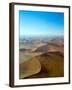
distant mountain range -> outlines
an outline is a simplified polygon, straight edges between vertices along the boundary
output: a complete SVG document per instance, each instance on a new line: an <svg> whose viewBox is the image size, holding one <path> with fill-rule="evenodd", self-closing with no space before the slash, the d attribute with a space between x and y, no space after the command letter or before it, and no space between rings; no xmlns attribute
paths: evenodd
<svg viewBox="0 0 72 90"><path fill-rule="evenodd" d="M21 38L19 39L20 43L33 43L37 42L37 43L41 42L45 43L49 42L53 42L54 43L59 42L63 43L64 42L64 38L62 37L39 37L41 38L35 37L31 38L27 37L28 38Z"/></svg>

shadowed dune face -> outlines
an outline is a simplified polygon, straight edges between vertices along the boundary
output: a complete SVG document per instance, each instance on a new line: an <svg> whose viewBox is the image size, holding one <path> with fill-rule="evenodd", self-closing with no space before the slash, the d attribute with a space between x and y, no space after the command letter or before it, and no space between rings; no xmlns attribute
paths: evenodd
<svg viewBox="0 0 72 90"><path fill-rule="evenodd" d="M49 41L46 41L46 42L42 40L41 42L41 40L37 42L38 41L33 41L32 45L30 42L30 44L26 42L27 46L28 45L28 50L26 45L25 44L25 48L23 44L22 45L22 49L20 49L20 57L19 72L20 75L19 76L20 79L35 78L40 78L55 77L63 77L64 75L64 43L63 39L59 39L61 38L57 39L53 39ZM39 42L39 46L38 44Z"/></svg>

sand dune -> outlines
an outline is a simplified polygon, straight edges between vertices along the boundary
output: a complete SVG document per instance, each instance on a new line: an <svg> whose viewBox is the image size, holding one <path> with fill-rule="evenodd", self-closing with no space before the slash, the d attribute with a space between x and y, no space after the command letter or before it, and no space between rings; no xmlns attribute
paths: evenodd
<svg viewBox="0 0 72 90"><path fill-rule="evenodd" d="M63 77L64 75L64 59L62 55L63 54L56 52L58 53L53 52L55 53L49 53L41 55L37 57L34 57L33 60L36 59L40 61L41 66L41 70L38 74L34 75L31 77L28 78L39 78L44 77L42 78L47 77Z"/></svg>
<svg viewBox="0 0 72 90"><path fill-rule="evenodd" d="M63 45L53 44L55 43L49 43L47 44L37 48L34 52L46 52L53 51L57 51L64 52L64 48Z"/></svg>
<svg viewBox="0 0 72 90"><path fill-rule="evenodd" d="M20 64L20 78L23 78L28 77L35 74L39 73L41 69L41 65L39 61L35 59L31 59L33 60L25 61L24 63Z"/></svg>
<svg viewBox="0 0 72 90"><path fill-rule="evenodd" d="M21 78L40 78L44 77L42 78L47 77L63 77L64 75L64 58L62 53L58 52L47 52L49 53L45 53L41 55L34 57L30 60L27 62L20 65L21 66L20 69L22 70L20 70L22 74ZM23 70L23 74L22 72Z"/></svg>

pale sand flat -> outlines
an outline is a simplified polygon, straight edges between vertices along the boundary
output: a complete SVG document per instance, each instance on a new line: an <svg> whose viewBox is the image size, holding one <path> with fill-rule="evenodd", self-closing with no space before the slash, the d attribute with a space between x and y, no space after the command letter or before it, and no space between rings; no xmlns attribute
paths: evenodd
<svg viewBox="0 0 72 90"><path fill-rule="evenodd" d="M25 61L25 62L20 64L20 79L23 78L25 78L38 73L41 71L41 66L40 62L36 59L32 60Z"/></svg>

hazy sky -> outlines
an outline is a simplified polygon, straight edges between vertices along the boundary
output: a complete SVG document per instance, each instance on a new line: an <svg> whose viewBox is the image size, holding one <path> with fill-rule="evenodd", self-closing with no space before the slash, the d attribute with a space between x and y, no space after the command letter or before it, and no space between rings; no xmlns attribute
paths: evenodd
<svg viewBox="0 0 72 90"><path fill-rule="evenodd" d="M54 12L46 12L32 11L26 11L22 10L24 11L20 10L19 13L19 15L20 19L19 17L20 23L20 37L29 36L63 36L64 34L64 13Z"/></svg>

